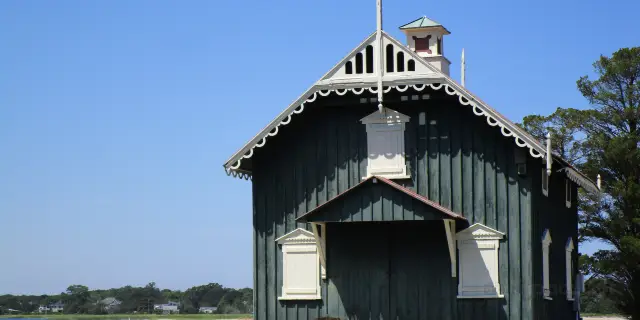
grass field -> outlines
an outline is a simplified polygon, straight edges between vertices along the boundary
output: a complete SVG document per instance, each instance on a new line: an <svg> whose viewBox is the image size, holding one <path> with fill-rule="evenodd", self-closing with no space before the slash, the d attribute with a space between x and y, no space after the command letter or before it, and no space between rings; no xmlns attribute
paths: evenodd
<svg viewBox="0 0 640 320"><path fill-rule="evenodd" d="M0 315L0 319L13 318L11 319L22 318L30 318L32 319L37 318L63 320L108 320L133 319L148 319L152 320L169 319L174 319L178 320L183 319L205 320L212 319L252 319L252 314L168 314L164 315L148 314L123 314L101 315L89 315L67 314L52 314L44 315L37 314L39 315Z"/></svg>

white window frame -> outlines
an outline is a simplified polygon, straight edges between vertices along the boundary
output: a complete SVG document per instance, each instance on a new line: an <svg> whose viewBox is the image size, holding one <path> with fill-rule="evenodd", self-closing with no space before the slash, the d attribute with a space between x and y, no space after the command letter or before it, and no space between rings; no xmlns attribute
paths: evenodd
<svg viewBox="0 0 640 320"><path fill-rule="evenodd" d="M302 228L299 228L277 239L276 242L282 246L282 278L283 282L281 296L277 299L282 300L317 300L321 299L320 275L320 257L316 240L313 233ZM305 277L313 278L313 287L298 287L293 283L289 283L290 275L294 274L299 278L301 274ZM286 258L293 254L308 255L312 262L304 265L292 265L291 260Z"/></svg>
<svg viewBox="0 0 640 320"><path fill-rule="evenodd" d="M566 188L565 193L565 203L567 208L571 208L572 201L571 182L569 179L566 179L565 188Z"/></svg>
<svg viewBox="0 0 640 320"><path fill-rule="evenodd" d="M457 298L466 299L504 298L504 295L500 293L499 274L499 241L504 238L505 234L482 224L476 223L468 228L457 233L456 238L457 246L459 251L458 294ZM483 258L483 262L485 266L484 270L479 270L472 268L465 268L465 266L477 265L477 261L473 264L471 259L477 259L478 257ZM485 277L489 276L484 286L473 285L478 283L478 277Z"/></svg>
<svg viewBox="0 0 640 320"><path fill-rule="evenodd" d="M405 143L404 139L405 133L405 123L409 121L410 117L391 109L385 108L383 112L376 111L361 119L361 123L366 124L368 154L367 159L367 176L362 179L375 175L391 179L400 179L411 178L407 171L405 156ZM377 142L376 136L383 134L388 136L396 141L393 149L386 152L394 155L393 161L394 165L390 167L382 167L376 164L376 160L369 152L377 148L372 145Z"/></svg>
<svg viewBox="0 0 640 320"><path fill-rule="evenodd" d="M542 171L542 177L541 186L543 195L548 196L549 186L549 176L547 173L545 168L543 168Z"/></svg>
<svg viewBox="0 0 640 320"><path fill-rule="evenodd" d="M543 268L542 272L543 278L543 298L547 300L552 300L550 293L550 265L549 261L550 255L550 245L552 242L550 231L549 229L545 229L543 233L542 242L542 262Z"/></svg>
<svg viewBox="0 0 640 320"><path fill-rule="evenodd" d="M570 237L567 242L565 249L565 255L566 277L566 292L567 300L572 301L574 300L573 293L573 277L574 271L572 255L574 248L573 239Z"/></svg>

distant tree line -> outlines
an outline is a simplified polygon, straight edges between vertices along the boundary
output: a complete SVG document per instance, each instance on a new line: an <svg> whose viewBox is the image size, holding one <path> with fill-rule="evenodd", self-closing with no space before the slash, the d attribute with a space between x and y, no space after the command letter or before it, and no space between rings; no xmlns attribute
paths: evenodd
<svg viewBox="0 0 640 320"><path fill-rule="evenodd" d="M19 313L26 314L50 311L42 308L60 303L64 305L64 314L97 314L120 313L152 313L163 312L154 309L154 305L164 304L170 302L178 303L179 313L199 313L201 307L217 307L216 313L252 313L253 290L249 288L237 289L227 288L217 283L211 283L204 285L191 287L185 291L164 289L157 288L154 281L143 287L128 286L104 290L89 290L87 286L81 285L70 285L66 291L55 295L0 295L0 314L13 313Z"/></svg>

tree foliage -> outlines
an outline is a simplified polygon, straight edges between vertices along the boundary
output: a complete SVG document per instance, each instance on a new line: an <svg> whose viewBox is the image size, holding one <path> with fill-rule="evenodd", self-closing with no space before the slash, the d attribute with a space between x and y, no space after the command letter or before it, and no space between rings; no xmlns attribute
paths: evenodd
<svg viewBox="0 0 640 320"><path fill-rule="evenodd" d="M227 288L217 283L195 286L184 291L166 289L160 290L153 281L143 287L128 286L104 290L91 290L83 285L70 285L66 291L56 295L0 295L0 315L10 309L17 310L25 314L38 312L39 306L49 306L59 302L64 304L64 313L71 314L103 314L112 313L116 311L120 313L154 313L154 304L161 304L170 302L177 302L181 313L198 313L200 307L218 307L218 313L252 313L252 289L248 288L240 289ZM119 301L117 308L106 306L104 300L108 298L113 298Z"/></svg>
<svg viewBox="0 0 640 320"><path fill-rule="evenodd" d="M619 49L610 57L602 56L593 65L597 79L582 76L577 82L578 89L592 107L584 110L559 108L550 116L532 115L524 118L522 126L541 141L547 131L552 133L552 148L591 177L602 176L602 195L581 194L579 210L580 216L580 241L598 239L608 244L610 248L601 250L581 261L587 263L582 267L596 279L606 280L610 295L615 302L618 309L636 320L640 320L640 83L640 47Z"/></svg>

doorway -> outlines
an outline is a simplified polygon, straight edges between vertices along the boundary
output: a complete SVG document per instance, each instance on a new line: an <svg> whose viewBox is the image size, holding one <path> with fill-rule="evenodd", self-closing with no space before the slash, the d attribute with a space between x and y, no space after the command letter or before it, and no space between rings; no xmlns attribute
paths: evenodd
<svg viewBox="0 0 640 320"><path fill-rule="evenodd" d="M347 319L446 319L450 317L454 306L455 299L456 279L451 277L450 262L443 221L404 221L402 222L375 222L331 224L328 228L327 241L328 279L335 288L339 297L339 301L328 303L328 315Z"/></svg>

